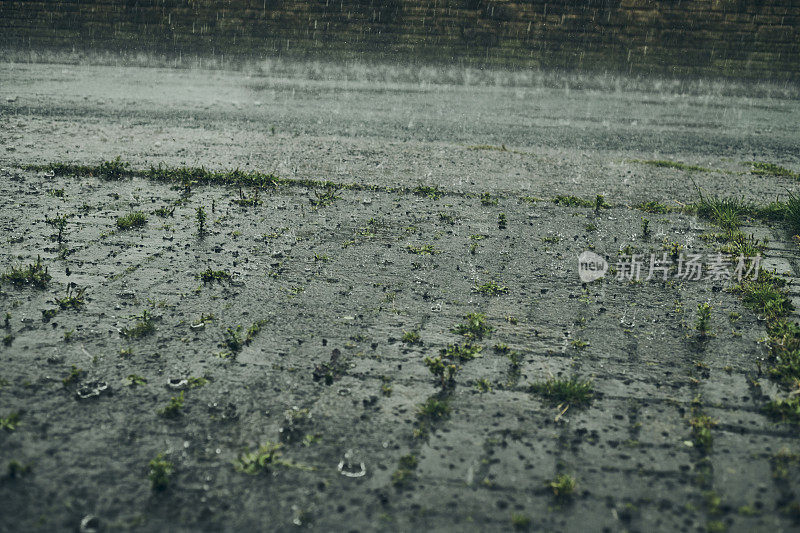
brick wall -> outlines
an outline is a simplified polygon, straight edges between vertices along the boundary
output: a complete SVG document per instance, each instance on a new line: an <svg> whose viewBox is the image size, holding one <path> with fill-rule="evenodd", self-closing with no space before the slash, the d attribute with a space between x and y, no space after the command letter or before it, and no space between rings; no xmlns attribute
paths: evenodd
<svg viewBox="0 0 800 533"><path fill-rule="evenodd" d="M6 50L124 51L172 56L195 54L245 59L272 56L384 59L398 57L411 60L446 61L504 66L534 66L663 74L799 81L800 77L800 0L531 0L523 1L445 0L221 0L102 0L18 1L0 0L0 47Z"/></svg>

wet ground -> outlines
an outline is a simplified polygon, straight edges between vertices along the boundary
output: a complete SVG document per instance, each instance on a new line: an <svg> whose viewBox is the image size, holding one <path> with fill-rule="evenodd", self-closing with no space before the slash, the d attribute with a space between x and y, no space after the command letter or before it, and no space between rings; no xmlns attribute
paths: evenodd
<svg viewBox="0 0 800 533"><path fill-rule="evenodd" d="M301 74L6 64L0 68L0 262L4 270L42 260L52 278L44 288L0 284L0 311L9 315L0 352L0 417L9 421L0 432L0 462L8 472L0 481L3 530L74 530L91 514L102 529L163 530L469 530L632 530L792 530L798 525L790 510L800 495L794 458L800 450L796 426L777 424L761 414L775 387L758 373L764 354L764 322L716 281L604 279L582 286L576 256L590 248L614 264L629 253L714 253L709 224L683 212L649 214L632 207L647 200L678 208L697 200L699 191L764 203L799 188L794 178L752 174L751 160L800 169L799 102L788 89L566 77L528 83L443 83L437 79L346 79L347 69ZM110 182L82 173L61 176L24 166L54 162L93 165L119 156L136 170L158 165L266 172L299 182L256 191L218 185L177 187L139 177ZM797 247L783 227L755 225L746 230L769 240L764 264L793 280L799 270ZM473 345L483 351L461 359L452 382L443 387L424 362L450 345ZM531 384L573 379L592 383L589 401L547 401ZM173 466L163 489L154 489L148 477L158 453ZM469 340L457 328L479 312L490 330ZM698 339L698 303L710 303L711 336ZM554 204L556 194L608 202L600 208ZM242 454L272 441L282 448L253 462ZM134 211L147 214L145 224L123 230L116 221ZM82 304L62 306L69 282L85 292ZM692 422L706 415L713 446L693 432ZM703 168L694 170L646 164L645 160L667 160ZM305 179L360 185L341 189L319 187ZM54 216L68 215L59 241ZM198 207L206 214L203 232L198 228ZM573 491L555 482L574 478Z"/></svg>

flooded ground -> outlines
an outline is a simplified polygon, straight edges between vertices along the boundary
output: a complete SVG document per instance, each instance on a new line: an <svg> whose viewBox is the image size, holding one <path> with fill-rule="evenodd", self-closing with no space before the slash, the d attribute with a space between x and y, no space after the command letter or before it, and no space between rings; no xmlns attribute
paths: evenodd
<svg viewBox="0 0 800 533"><path fill-rule="evenodd" d="M797 528L800 454L797 426L766 415L764 407L786 392L771 378L766 314L747 307L726 280L620 279L625 256L700 254L711 259L720 246L719 227L684 208L704 196L737 196L761 206L798 190L800 103L790 89L565 76L443 79L430 73L382 77L337 67L241 72L2 63L0 70L0 224L2 228L0 310L7 317L0 352L0 499L8 503L0 521L4 530L107 530L466 530L633 530L789 530ZM783 224L745 219L740 230L758 240L764 266L789 281L785 294L797 300L798 247ZM607 259L612 269L599 281L581 284L576 256L589 249ZM183 167L240 172L219 179Z"/></svg>

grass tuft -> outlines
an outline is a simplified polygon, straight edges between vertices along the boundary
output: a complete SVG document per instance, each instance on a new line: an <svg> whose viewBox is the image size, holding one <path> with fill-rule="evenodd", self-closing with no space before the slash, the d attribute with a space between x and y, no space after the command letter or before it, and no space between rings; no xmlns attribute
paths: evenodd
<svg viewBox="0 0 800 533"><path fill-rule="evenodd" d="M667 160L631 160L634 162L657 167L674 169L686 171L709 172L713 172L713 170L705 167L687 164L679 162Z"/></svg>
<svg viewBox="0 0 800 533"><path fill-rule="evenodd" d="M152 490L157 491L164 490L169 484L170 478L174 471L174 464L164 458L163 453L159 453L155 458L150 461L148 477L151 483Z"/></svg>
<svg viewBox="0 0 800 533"><path fill-rule="evenodd" d="M560 404L567 403L573 406L581 406L588 405L593 400L593 387L590 381L582 381L575 378L571 378L567 380L560 380L552 378L544 382L535 383L530 385L529 391L540 396L554 404Z"/></svg>
<svg viewBox="0 0 800 533"><path fill-rule="evenodd" d="M753 161L755 162L750 162L751 166L751 174L760 175L767 175L800 179L800 174L781 166L772 163L760 162Z"/></svg>
<svg viewBox="0 0 800 533"><path fill-rule="evenodd" d="M203 283L209 283L218 282L229 281L233 278L230 273L224 270L218 270L216 271L209 267L206 270L196 275Z"/></svg>
<svg viewBox="0 0 800 533"><path fill-rule="evenodd" d="M441 357L445 357L453 360L466 361L481 357L481 353L483 348L482 346L469 343L464 343L463 345L455 344L449 344L447 347L440 350Z"/></svg>
<svg viewBox="0 0 800 533"><path fill-rule="evenodd" d="M576 485L576 481L574 477L564 474L559 474L552 480L547 482L547 484L553 492L555 497L560 500L565 500L570 498L573 496Z"/></svg>
<svg viewBox="0 0 800 533"><path fill-rule="evenodd" d="M636 209L650 213L657 214L664 214L672 211L672 208L661 203L657 201L645 201L647 202L642 202L634 206Z"/></svg>
<svg viewBox="0 0 800 533"><path fill-rule="evenodd" d="M10 432L15 430L19 422L20 418L19 412L11 412L8 416L4 418L0 418L0 429L6 430Z"/></svg>
<svg viewBox="0 0 800 533"><path fill-rule="evenodd" d="M155 331L155 325L151 315L149 314L147 310L144 310L140 319L132 328L122 328L122 335L129 338L141 338L151 334Z"/></svg>
<svg viewBox="0 0 800 533"><path fill-rule="evenodd" d="M429 397L427 401L418 408L418 418L421 420L426 420L430 421L446 419L450 414L452 409L449 403L446 399L439 399L435 397Z"/></svg>
<svg viewBox="0 0 800 533"><path fill-rule="evenodd" d="M784 287L785 283L782 279L771 273L762 269L758 274L757 279L746 278L729 290L732 292L741 295L744 305L768 320L772 320L789 314L793 308L787 292Z"/></svg>
<svg viewBox="0 0 800 533"><path fill-rule="evenodd" d="M273 467L280 466L296 468L308 471L313 470L313 468L283 459L281 450L283 446L281 443L276 443L268 441L253 452L243 452L233 463L234 467L236 471L252 475L270 471Z"/></svg>
<svg viewBox="0 0 800 533"><path fill-rule="evenodd" d="M595 202L590 200L583 199L575 196L558 195L552 198L552 203L562 206L569 207L585 207L590 208L595 207Z"/></svg>
<svg viewBox="0 0 800 533"><path fill-rule="evenodd" d="M117 228L121 230L126 230L134 228L143 227L147 222L148 216L142 212L132 212L124 216L117 218L116 223Z"/></svg>
<svg viewBox="0 0 800 533"><path fill-rule="evenodd" d="M486 315L482 313L470 313L465 315L466 323L456 325L451 332L462 335L471 340L480 340L491 335L493 328L486 323Z"/></svg>
<svg viewBox="0 0 800 533"><path fill-rule="evenodd" d="M490 281L483 284L478 284L472 289L474 293L475 292L482 294L486 296L496 296L508 294L509 291L508 287L499 285L494 281Z"/></svg>
<svg viewBox="0 0 800 533"><path fill-rule="evenodd" d="M156 411L158 415L167 418L174 418L180 416L184 405L184 393L182 390L178 395L171 398L167 405Z"/></svg>
<svg viewBox="0 0 800 533"><path fill-rule="evenodd" d="M38 289L45 289L51 278L48 272L48 268L42 265L41 258L37 256L37 261L24 267L19 267L13 266L6 272L2 275L2 279L18 286L23 286L28 285Z"/></svg>
<svg viewBox="0 0 800 533"><path fill-rule="evenodd" d="M422 340L418 331L413 330L411 331L403 331L403 336L402 334L401 340L404 344L413 345L421 345L423 344Z"/></svg>

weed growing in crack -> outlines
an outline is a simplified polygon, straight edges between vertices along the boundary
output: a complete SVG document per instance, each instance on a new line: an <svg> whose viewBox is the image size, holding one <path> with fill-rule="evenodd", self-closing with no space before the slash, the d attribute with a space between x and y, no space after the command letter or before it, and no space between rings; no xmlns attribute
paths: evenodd
<svg viewBox="0 0 800 533"><path fill-rule="evenodd" d="M430 397L418 408L417 415L419 420L431 422L446 419L450 414L452 410L448 399L440 399L436 397Z"/></svg>
<svg viewBox="0 0 800 533"><path fill-rule="evenodd" d="M251 197L247 197L244 193L242 188L240 186L239 191L239 198L231 200L233 201L231 202L241 207L254 207L262 204L262 202L259 196L259 191L260 190L256 189Z"/></svg>
<svg viewBox="0 0 800 533"><path fill-rule="evenodd" d="M692 429L692 440L695 448L702 452L706 453L710 450L713 443L713 436L710 429L718 423L707 415L696 410L689 422Z"/></svg>
<svg viewBox="0 0 800 533"><path fill-rule="evenodd" d="M20 412L11 412L8 416L4 418L0 418L0 429L6 430L10 432L15 430L19 422L20 418Z"/></svg>
<svg viewBox="0 0 800 533"><path fill-rule="evenodd" d="M680 162L665 160L631 160L634 162L657 167L681 170L686 171L709 172L714 171L711 169L694 165L690 165Z"/></svg>
<svg viewBox="0 0 800 533"><path fill-rule="evenodd" d="M237 472L241 472L251 475L255 475L261 472L267 472L277 466L281 466L300 469L309 471L314 469L313 468L283 459L281 451L282 444L267 441L256 450L251 452L244 452L233 462L234 468Z"/></svg>
<svg viewBox="0 0 800 533"><path fill-rule="evenodd" d="M649 219L642 217L641 220L641 231L642 237L646 239L650 237L651 233L650 227L650 223Z"/></svg>
<svg viewBox="0 0 800 533"><path fill-rule="evenodd" d="M722 253L729 254L735 256L755 257L763 252L764 244L752 235L747 235L739 231L727 232L722 238L724 243L718 250Z"/></svg>
<svg viewBox="0 0 800 533"><path fill-rule="evenodd" d="M434 200L438 199L442 194L441 190L434 186L429 186L419 185L412 190L414 195L425 197Z"/></svg>
<svg viewBox="0 0 800 533"><path fill-rule="evenodd" d="M172 217L176 208L176 205L172 205L171 207L162 207L157 209L153 211L153 214L159 217L163 218Z"/></svg>
<svg viewBox="0 0 800 533"><path fill-rule="evenodd" d="M167 405L157 410L157 414L165 418L174 418L179 416L182 414L182 410L184 406L184 392L180 391L178 395L171 397L171 398Z"/></svg>
<svg viewBox="0 0 800 533"><path fill-rule="evenodd" d="M333 204L340 197L336 195L336 188L333 186L327 186L321 194L318 190L314 190L315 198L309 199L310 202L313 207L318 208L328 206Z"/></svg>
<svg viewBox="0 0 800 533"><path fill-rule="evenodd" d="M507 218L505 213L500 213L498 216L498 229L503 230L507 229Z"/></svg>
<svg viewBox="0 0 800 533"><path fill-rule="evenodd" d="M470 236L471 241L469 248L470 254L475 255L476 252L479 246L479 241L485 239L486 235L474 234Z"/></svg>
<svg viewBox="0 0 800 533"><path fill-rule="evenodd" d="M70 385L77 382L80 378L83 371L79 368L74 365L72 365L69 373L66 377L62 379L62 383L64 387L68 387Z"/></svg>
<svg viewBox="0 0 800 533"><path fill-rule="evenodd" d="M784 219L792 232L796 234L800 232L800 197L790 193L787 201L784 207Z"/></svg>
<svg viewBox="0 0 800 533"><path fill-rule="evenodd" d="M82 308L85 304L85 294L86 288L79 288L73 283L69 283L67 286L66 295L62 298L58 298L54 299L54 303L58 305L63 310L70 309L74 309L76 310Z"/></svg>
<svg viewBox="0 0 800 533"><path fill-rule="evenodd" d="M475 387L477 391L483 393L490 392L492 389L491 382L484 378L482 378L476 381Z"/></svg>
<svg viewBox="0 0 800 533"><path fill-rule="evenodd" d="M205 232L206 214L204 208L201 206L196 208L195 219L198 229L198 234L202 236Z"/></svg>
<svg viewBox="0 0 800 533"><path fill-rule="evenodd" d="M751 174L760 175L768 175L798 179L800 179L800 173L793 172L792 170L786 168L775 164L763 162L754 162L749 163L751 164Z"/></svg>
<svg viewBox="0 0 800 533"><path fill-rule="evenodd" d="M495 345L494 349L497 354L504 356L508 358L512 366L512 370L518 371L520 366L524 359L522 355L518 352L510 349L506 344L501 343Z"/></svg>
<svg viewBox="0 0 800 533"><path fill-rule="evenodd" d="M146 214L142 212L135 211L121 217L117 217L116 224L117 228L121 230L125 230L142 227L146 225L148 218Z"/></svg>
<svg viewBox="0 0 800 533"><path fill-rule="evenodd" d="M456 221L455 216L451 214L440 212L438 215L440 221L446 223L450 225L455 225Z"/></svg>
<svg viewBox="0 0 800 533"><path fill-rule="evenodd" d="M440 385L443 390L453 385L455 376L459 370L458 366L449 361L445 360L441 354L435 358L427 357L424 358L424 362L433 376L438 380Z"/></svg>
<svg viewBox="0 0 800 533"><path fill-rule="evenodd" d="M664 214L669 212L673 210L669 207L656 201L648 201L637 204L633 208L646 212L656 214Z"/></svg>
<svg viewBox="0 0 800 533"><path fill-rule="evenodd" d="M483 284L476 284L472 290L477 293L482 294L486 296L494 296L505 295L509 293L508 287L500 285L493 280Z"/></svg>
<svg viewBox="0 0 800 533"><path fill-rule="evenodd" d="M151 334L155 331L155 325L152 317L147 310L144 310L138 322L132 328L123 328L121 332L122 335L129 338L141 338Z"/></svg>
<svg viewBox="0 0 800 533"><path fill-rule="evenodd" d="M540 396L554 405L566 403L576 407L588 405L592 401L594 393L592 384L588 381L582 381L575 378L564 380L551 378L544 382L535 383L530 385L528 391Z"/></svg>
<svg viewBox="0 0 800 533"><path fill-rule="evenodd" d="M143 385L147 383L146 379L141 376L134 374L129 374L123 381L124 386L135 387Z"/></svg>
<svg viewBox="0 0 800 533"><path fill-rule="evenodd" d="M31 286L38 289L42 289L46 288L48 283L52 277L48 274L48 268L42 265L41 258L37 256L37 261L24 267L19 267L13 266L1 276L4 281L8 281L17 286Z"/></svg>
<svg viewBox="0 0 800 533"><path fill-rule="evenodd" d="M248 328L246 337L245 338L245 346L251 343L259 332L260 332L262 327L269 321L265 319L254 323Z"/></svg>
<svg viewBox="0 0 800 533"><path fill-rule="evenodd" d="M699 338L704 339L710 335L711 329L710 318L712 307L709 303L700 303L697 307L698 311L695 329Z"/></svg>
<svg viewBox="0 0 800 533"><path fill-rule="evenodd" d="M465 315L466 323L456 325L451 331L459 335L462 335L471 340L480 340L491 335L493 328L486 323L486 315L482 313L470 313Z"/></svg>
<svg viewBox="0 0 800 533"><path fill-rule="evenodd" d="M197 273L197 278L201 280L204 283L209 283L218 282L229 281L233 278L230 273L224 270L218 270L216 271L209 267L206 270L198 274Z"/></svg>
<svg viewBox="0 0 800 533"><path fill-rule="evenodd" d="M531 525L531 520L526 514L522 513L513 513L511 519L511 524L513 529L520 531L528 530Z"/></svg>
<svg viewBox="0 0 800 533"><path fill-rule="evenodd" d="M777 480L785 481L789 479L791 474L790 469L800 465L800 455L793 453L788 448L783 448L770 457L770 464L773 478Z"/></svg>
<svg viewBox="0 0 800 533"><path fill-rule="evenodd" d="M45 223L52 226L57 230L56 239L60 245L63 241L64 233L66 229L67 224L72 215L64 214L66 215L59 215L58 212L54 218L50 218L45 214Z"/></svg>
<svg viewBox="0 0 800 533"><path fill-rule="evenodd" d="M603 195L596 195L594 204L594 208L595 214L599 214L602 209L610 209L612 206L608 203L606 201Z"/></svg>
<svg viewBox="0 0 800 533"><path fill-rule="evenodd" d="M481 203L484 206L493 206L498 204L498 199L494 197L488 192L483 192L480 197Z"/></svg>
<svg viewBox="0 0 800 533"><path fill-rule="evenodd" d="M562 206L569 207L594 207L595 203L589 200L586 200L575 196L559 195L552 198L552 203Z"/></svg>
<svg viewBox="0 0 800 533"><path fill-rule="evenodd" d="M456 344L449 344L447 347L440 350L441 357L445 357L452 360L467 361L480 357L483 347L479 345L475 345L468 342L462 345Z"/></svg>
<svg viewBox="0 0 800 533"><path fill-rule="evenodd" d="M228 327L224 334L224 345L229 349L231 353L237 353L242 350L245 344L245 340L242 334L243 327L239 324L236 328Z"/></svg>
<svg viewBox="0 0 800 533"><path fill-rule="evenodd" d="M403 331L403 336L402 334L401 340L404 344L413 345L421 345L423 344L422 340L418 331L413 330L411 331Z"/></svg>
<svg viewBox="0 0 800 533"><path fill-rule="evenodd" d="M742 223L741 217L751 211L751 207L742 200L734 198L723 198L709 197L700 193L700 200L693 206L698 216L708 219L725 230L731 231L737 229Z"/></svg>
<svg viewBox="0 0 800 533"><path fill-rule="evenodd" d="M407 488L416 477L415 471L418 465L418 460L414 454L408 454L401 457L398 462L398 469L392 474L391 481L394 486L398 488Z"/></svg>
<svg viewBox="0 0 800 533"><path fill-rule="evenodd" d="M553 480L547 482L548 487L552 490L556 499L561 500L568 500L573 496L576 486L576 482L575 478L566 474L557 474Z"/></svg>
<svg viewBox="0 0 800 533"><path fill-rule="evenodd" d="M382 382L381 387L381 394L386 397L391 397L393 390L391 383L392 379L387 376L382 376L381 379Z"/></svg>
<svg viewBox="0 0 800 533"><path fill-rule="evenodd" d="M573 339L570 344L574 348L578 350L581 350L589 346L589 342L579 339Z"/></svg>
<svg viewBox="0 0 800 533"><path fill-rule="evenodd" d="M783 398L779 398L768 402L764 409L765 414L774 419L785 422L800 423L800 396L794 394ZM795 388L792 392L796 392L799 388Z"/></svg>
<svg viewBox="0 0 800 533"><path fill-rule="evenodd" d="M149 462L149 468L148 477L151 483L151 489L155 491L160 491L165 489L169 486L170 478L174 471L174 464L165 459L162 453L159 453L156 457Z"/></svg>
<svg viewBox="0 0 800 533"><path fill-rule="evenodd" d="M118 156L113 160L103 162L99 165L97 173L99 177L108 180L117 180L121 179L127 175L129 170L130 164L127 162L122 162L120 156Z"/></svg>
<svg viewBox="0 0 800 533"><path fill-rule="evenodd" d="M762 269L758 275L757 279L744 279L738 284L731 288L731 292L741 295L743 303L746 307L754 311L767 320L773 320L789 314L793 308L790 300L784 288L785 281L773 274Z"/></svg>
<svg viewBox="0 0 800 533"><path fill-rule="evenodd" d="M665 240L661 246L673 261L677 261L684 249L682 245L676 242L669 243Z"/></svg>
<svg viewBox="0 0 800 533"><path fill-rule="evenodd" d="M121 161L119 156L113 160L105 161L95 166L54 163L46 165L27 165L25 168L29 170L37 170L52 171L56 176L70 175L93 176L108 180L118 180L130 175L129 163Z"/></svg>
<svg viewBox="0 0 800 533"><path fill-rule="evenodd" d="M277 464L281 455L280 450L283 444L268 442L259 447L255 452L243 452L234 462L235 471L253 475L266 470Z"/></svg>
<svg viewBox="0 0 800 533"><path fill-rule="evenodd" d="M419 246L414 246L409 244L404 248L410 253L418 255L436 255L441 253L441 251L437 249L432 245L427 244Z"/></svg>
<svg viewBox="0 0 800 533"><path fill-rule="evenodd" d="M30 472L32 468L30 465L25 465L15 460L13 460L8 463L7 468L7 474L8 478L13 479L19 478L26 474Z"/></svg>
<svg viewBox="0 0 800 533"><path fill-rule="evenodd" d="M188 377L188 384L191 389L198 388L205 386L209 382L209 378L205 377Z"/></svg>
<svg viewBox="0 0 800 533"><path fill-rule="evenodd" d="M261 328L269 321L265 319L251 324L247 330L246 334L243 335L243 326L239 325L235 327L228 327L224 334L224 339L221 346L228 348L229 352L224 352L220 355L224 357L237 354L246 346L252 342L261 330Z"/></svg>

